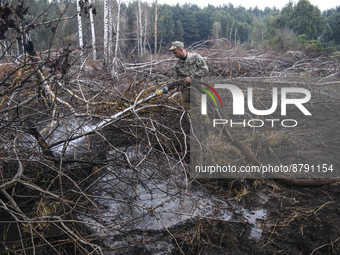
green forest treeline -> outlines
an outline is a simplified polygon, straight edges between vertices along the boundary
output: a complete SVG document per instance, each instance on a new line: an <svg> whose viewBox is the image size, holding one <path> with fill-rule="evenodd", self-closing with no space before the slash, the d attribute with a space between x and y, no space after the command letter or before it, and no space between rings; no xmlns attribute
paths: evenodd
<svg viewBox="0 0 340 255"><path fill-rule="evenodd" d="M282 10L267 7L263 10L256 8L247 9L240 6L236 7L231 4L217 7L211 5L201 8L196 5L187 4L172 6L164 4L158 6L158 41L157 49L161 52L167 49L170 42L174 40L184 41L187 46L197 42L212 39L227 38L231 44L247 43L252 47L268 47L272 49L284 51L304 45L308 45L320 51L331 51L338 50L340 46L340 6L322 12L307 0L300 0L295 4L289 2ZM29 0L24 2L29 8L28 20L35 20L46 23L37 27L28 32L38 51L54 47L64 47L68 45L77 45L77 20L74 16L76 12L76 3L72 1L56 1L52 3L47 0ZM138 34L137 29L138 5L136 1L129 3L121 3L120 14L119 52L123 55L135 54ZM84 44L90 51L91 47L91 35L88 14L91 10L95 15L94 19L97 49L102 50L104 19L103 0L92 1L92 9L83 8L82 13ZM153 52L154 44L155 4L142 3L142 12L143 30L145 34L144 42L147 52ZM112 3L112 44L115 43L117 12L117 2ZM73 18L50 23L45 21L54 20L65 16Z"/></svg>

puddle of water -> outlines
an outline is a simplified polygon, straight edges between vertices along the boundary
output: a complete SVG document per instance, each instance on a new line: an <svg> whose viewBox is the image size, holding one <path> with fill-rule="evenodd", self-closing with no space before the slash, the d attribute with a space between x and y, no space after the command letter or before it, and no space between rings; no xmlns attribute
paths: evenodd
<svg viewBox="0 0 340 255"><path fill-rule="evenodd" d="M100 210L96 211L92 217L85 216L80 219L87 222L91 231L101 236L105 246L111 249L133 243L140 243L153 254L163 254L174 248L171 239L165 229L172 230L203 217L212 217L226 221L242 221L249 222L252 226L249 238L259 240L262 235L262 231L256 221L267 218L267 212L263 209L250 211L240 206L231 204L200 190L185 186L185 177L182 170L177 168L169 169L163 173L160 166L149 163L148 167L140 171L123 168L111 167L92 190L93 194L97 196L94 200ZM139 154L130 150L125 151L132 159ZM105 254L120 254L119 252L111 253L109 252ZM115 151L108 154L114 155Z"/></svg>
<svg viewBox="0 0 340 255"><path fill-rule="evenodd" d="M157 165L152 159L146 158L141 165L148 165L142 168L138 165L135 169L112 166L108 167L106 172L91 190L95 198L93 200L99 208L95 211L88 211L78 218L87 223L88 228L95 234L102 237L102 244L111 249L135 243L142 243L144 248L155 254L163 254L173 249L173 243L167 231L175 229L199 218L212 217L225 221L242 221L249 222L252 226L249 238L259 240L262 235L262 230L257 221L267 218L267 212L262 209L250 211L238 205L233 205L201 190L186 186L186 177L183 169L165 162L168 166ZM71 119L59 126L54 132L50 142L64 141L71 132L74 136L94 130L94 126L84 125L84 121L80 122L75 119ZM122 154L131 160L140 159L145 156L136 147L122 148L118 154ZM81 146L84 142L86 137L69 142L67 155L81 151ZM110 151L107 159L112 160L118 151ZM53 148L54 152L62 152L64 144ZM120 254L115 252L105 254Z"/></svg>
<svg viewBox="0 0 340 255"><path fill-rule="evenodd" d="M245 219L249 222L253 224L251 230L251 234L250 232L249 239L251 239L260 240L262 236L263 231L258 223L259 220L263 220L267 218L267 211L263 209L257 209L250 211L244 208L240 209L240 210Z"/></svg>
<svg viewBox="0 0 340 255"><path fill-rule="evenodd" d="M49 145L57 142L62 141L85 134L92 132L96 128L90 122L84 119L70 118L69 119L65 118L62 123L59 123L53 132L51 137L48 138ZM83 136L77 139L71 140L69 142L63 143L53 147L53 153L60 154L64 150L64 146L67 146L66 150L68 155L80 153L83 151L86 151L86 149L82 149L83 146L88 147L86 142L87 136Z"/></svg>

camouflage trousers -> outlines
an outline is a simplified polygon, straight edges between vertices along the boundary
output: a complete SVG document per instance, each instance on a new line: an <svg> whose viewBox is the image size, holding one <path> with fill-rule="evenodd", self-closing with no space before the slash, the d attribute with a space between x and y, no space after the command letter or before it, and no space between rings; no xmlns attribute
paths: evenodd
<svg viewBox="0 0 340 255"><path fill-rule="evenodd" d="M192 108L199 107L201 103L201 98L199 94L197 93L192 93L192 95L190 95L190 87L188 86L182 90L182 104L185 111L189 112L190 108Z"/></svg>
<svg viewBox="0 0 340 255"><path fill-rule="evenodd" d="M186 112L190 112L190 117L193 122L197 124L198 123L205 125L209 124L210 120L208 115L204 115L204 116L200 114L201 98L201 94L197 92L193 93L190 94L190 87L188 86L182 90L182 105L183 107Z"/></svg>

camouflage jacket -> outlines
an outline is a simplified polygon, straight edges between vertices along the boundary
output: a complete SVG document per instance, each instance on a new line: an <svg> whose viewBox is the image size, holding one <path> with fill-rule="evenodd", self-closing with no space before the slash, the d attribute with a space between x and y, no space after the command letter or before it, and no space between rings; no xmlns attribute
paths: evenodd
<svg viewBox="0 0 340 255"><path fill-rule="evenodd" d="M188 52L186 60L178 59L177 63L172 67L171 79L177 79L175 80L191 76L190 77L194 79L200 78L208 74L209 70L209 69L206 63L199 53L192 53Z"/></svg>

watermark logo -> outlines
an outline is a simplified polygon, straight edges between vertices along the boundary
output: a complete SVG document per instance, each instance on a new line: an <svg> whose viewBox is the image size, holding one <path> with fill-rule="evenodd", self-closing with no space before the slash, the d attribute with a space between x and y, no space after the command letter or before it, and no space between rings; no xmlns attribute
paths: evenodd
<svg viewBox="0 0 340 255"><path fill-rule="evenodd" d="M311 93L307 89L303 88L296 88L283 87L281 90L281 115L286 115L286 109L288 104L294 105L305 115L313 115L302 105L308 102L311 98ZM244 115L245 113L244 104L245 106L245 97L242 90L235 85L225 84L215 84L214 87L218 89L227 89L231 92L233 100L233 115ZM273 87L272 94L272 105L270 109L262 110L255 109L253 105L253 88L249 87L247 90L248 97L247 98L247 103L249 111L254 114L262 116L271 114L275 112L277 108L278 104L278 88ZM201 112L205 113L201 115L206 115L207 107L206 94L202 94L201 108ZM287 98L288 93L297 93L304 94L305 98ZM213 87L202 82L202 84L209 87L218 97L222 107L222 102L219 95ZM212 97L217 107L216 102L212 96L210 92L203 89L205 91Z"/></svg>
<svg viewBox="0 0 340 255"><path fill-rule="evenodd" d="M246 93L236 86L229 84L215 84L212 86L205 83L199 83L207 88L202 88L196 85L194 86L201 91L206 92L201 94L201 115L207 115L207 93L212 98L216 107L217 107L217 103L214 97L210 91L212 91L220 101L220 105L223 106L220 94L224 95L225 95L224 90L232 94L232 109L233 115L246 115L245 106L246 104L249 112L257 116L268 116L272 114L277 110L279 103L281 107L281 116L287 116L287 105L293 105L306 116L310 116L312 115L303 104L307 103L311 99L311 95L310 91L304 88L294 87L280 87L282 88L273 87L271 93L271 106L266 109L256 109L254 105L253 94L253 88L248 86ZM236 124L251 127L261 127L266 123L270 123L273 128L274 124L279 121L283 127L295 127L298 122L294 119L286 119L282 120L278 119L267 119L263 120L257 119L250 119L252 120L234 123L234 127ZM217 125L224 125L228 123L232 126L234 121L227 119L213 119L213 128ZM292 97L293 94L299 97ZM220 95L216 90L219 89Z"/></svg>
<svg viewBox="0 0 340 255"><path fill-rule="evenodd" d="M210 91L204 88L194 85L195 88L202 92L205 92L206 94L202 93L201 94L201 113L202 115L206 115L207 113L207 93L212 99L216 107L217 107L217 103L214 97ZM198 83L208 88L216 95L219 100L221 106L223 106L222 101L220 96L214 88L208 84L200 82Z"/></svg>
<svg viewBox="0 0 340 255"><path fill-rule="evenodd" d="M323 150L313 151L314 146L320 141L314 141L308 145L310 140L318 131L314 129L325 124L319 121L324 119L325 108L317 108L319 104L313 105L313 101L320 101L319 87L291 81L287 83L283 80L259 79L239 79L230 80L215 78L217 80L202 80L202 84L196 81L191 84L190 95L190 174L192 178L302 178L320 178L322 174L327 173L330 177L334 172L334 162L322 162L326 157L313 157ZM256 157L256 161L247 161ZM299 162L299 160L308 160L308 162ZM241 156L240 151L247 153ZM318 109L322 110L321 114Z"/></svg>

